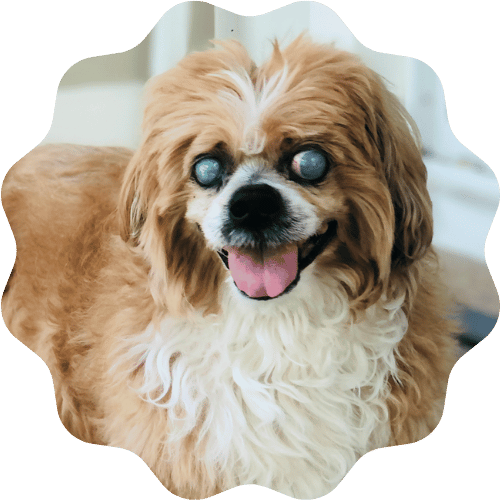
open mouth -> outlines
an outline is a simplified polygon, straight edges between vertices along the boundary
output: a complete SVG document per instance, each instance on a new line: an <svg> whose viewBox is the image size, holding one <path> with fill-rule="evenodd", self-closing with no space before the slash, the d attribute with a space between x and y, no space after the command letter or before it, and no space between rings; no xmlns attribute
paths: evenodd
<svg viewBox="0 0 500 500"><path fill-rule="evenodd" d="M331 221L324 232L314 235L301 244L291 244L283 245L274 249L251 249L235 247L228 247L218 251L219 255L226 267L230 272L234 282L238 288L245 296L257 300L269 300L285 294L293 290L299 281L301 271L311 264L323 251L337 233L337 221Z"/></svg>

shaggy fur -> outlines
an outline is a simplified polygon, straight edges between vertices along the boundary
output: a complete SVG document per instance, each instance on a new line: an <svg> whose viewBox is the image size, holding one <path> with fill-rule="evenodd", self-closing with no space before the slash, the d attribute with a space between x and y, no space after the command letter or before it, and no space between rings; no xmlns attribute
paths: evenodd
<svg viewBox="0 0 500 500"><path fill-rule="evenodd" d="M46 146L35 149L10 170L3 185L2 200L17 242L17 259L2 302L6 326L48 364L54 379L59 413L67 430L84 441L126 448L138 454L172 493L189 498L206 497L241 484L257 483L298 498L315 498L332 491L361 455L377 447L414 442L429 434L440 419L448 375L454 360L453 328L432 247L432 213L414 123L377 76L349 54L300 38L283 50L276 45L269 61L257 69L241 46L231 41L207 52L191 54L176 67L150 82L141 145L135 153L124 149L71 146ZM280 193L292 218L285 243L304 252L309 239L334 221L336 233L312 264L303 270L295 288L271 300L255 300L241 294L217 252L236 239L224 232L228 204L236 191L257 179ZM329 170L321 182L309 185L292 179L286 159L296 151L313 145L329 159ZM202 187L193 178L193 164L207 152L227 159L224 183L215 189ZM280 248L286 236L278 232L268 246Z"/></svg>

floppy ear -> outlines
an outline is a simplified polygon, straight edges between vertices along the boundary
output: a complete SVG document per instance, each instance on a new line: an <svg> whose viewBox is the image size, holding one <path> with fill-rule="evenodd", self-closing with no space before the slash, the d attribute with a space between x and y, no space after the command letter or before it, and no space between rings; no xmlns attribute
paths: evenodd
<svg viewBox="0 0 500 500"><path fill-rule="evenodd" d="M130 163L126 171L122 185L118 206L118 215L120 234L123 240L131 243L135 246L139 244L139 238L143 227L146 221L148 208L147 201L155 198L158 188L155 177L151 172L157 169L155 159L144 155L142 147L132 158Z"/></svg>
<svg viewBox="0 0 500 500"><path fill-rule="evenodd" d="M423 162L420 149L420 136L413 120L394 95L387 90L377 76L380 91L377 104L376 129L372 133L377 146L387 183L392 199L395 220L394 241L391 258L393 269L407 267L424 256L431 243L433 234L432 213L432 206L426 184L427 178L426 168Z"/></svg>
<svg viewBox="0 0 500 500"><path fill-rule="evenodd" d="M123 181L118 210L121 236L128 243L138 248L150 267L150 289L156 302L166 307L171 314L181 314L193 307L197 307L207 312L214 312L219 304L217 300L219 286L223 278L221 263L218 256L207 248L201 232L185 218L187 201L189 194L182 164L189 142L175 146L167 143L157 144L153 136L150 141L146 140L132 159Z"/></svg>

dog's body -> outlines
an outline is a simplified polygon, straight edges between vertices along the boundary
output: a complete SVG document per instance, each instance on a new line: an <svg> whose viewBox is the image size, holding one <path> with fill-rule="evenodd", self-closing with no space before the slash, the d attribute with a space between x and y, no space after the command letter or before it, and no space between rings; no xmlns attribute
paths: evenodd
<svg viewBox="0 0 500 500"><path fill-rule="evenodd" d="M124 149L71 146L44 146L29 154L10 171L3 186L3 202L16 239L18 255L3 301L4 319L12 332L46 361L54 378L59 412L67 429L82 440L130 449L141 456L170 491L184 497L205 497L241 484L257 483L300 498L315 498L332 490L361 455L377 447L413 442L427 435L440 419L448 375L454 360L454 345L433 251L429 247L432 229L424 169L404 115L374 75L348 55L300 39L285 51L276 50L269 64L256 70L238 45L193 56L154 83L145 121L145 139L137 154ZM259 200L276 206L272 214L258 212L259 223L272 225L274 244L247 223L254 214L256 184ZM314 180L304 184L278 166L288 157ZM340 91L321 88L333 84L322 77L335 66ZM244 196L245 214L237 213L235 199ZM327 105L341 111L326 124ZM247 91L251 85L261 90L253 102ZM251 125L239 128L240 120L253 113ZM301 143L280 154L284 141ZM218 84L237 95L214 90ZM266 116L263 103L273 111ZM281 97L290 94L289 105Z"/></svg>

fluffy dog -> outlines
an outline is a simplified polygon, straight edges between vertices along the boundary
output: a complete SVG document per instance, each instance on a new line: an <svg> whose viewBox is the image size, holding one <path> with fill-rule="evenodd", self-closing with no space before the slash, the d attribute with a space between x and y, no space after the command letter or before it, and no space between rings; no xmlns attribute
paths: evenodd
<svg viewBox="0 0 500 500"><path fill-rule="evenodd" d="M259 484L298 498L315 498L332 491L361 455L379 447L416 441L427 435L439 422L454 351L453 330L432 247L432 213L416 130L411 119L378 76L349 54L301 37L282 50L276 43L269 61L256 68L241 44L222 42L209 51L189 55L178 66L150 82L141 145L135 153L125 149L45 145L28 154L6 175L2 199L17 242L17 259L3 299L3 315L10 330L47 362L54 379L59 414L68 431L84 441L125 448L138 454L170 491L183 497L206 497L241 484Z"/></svg>

